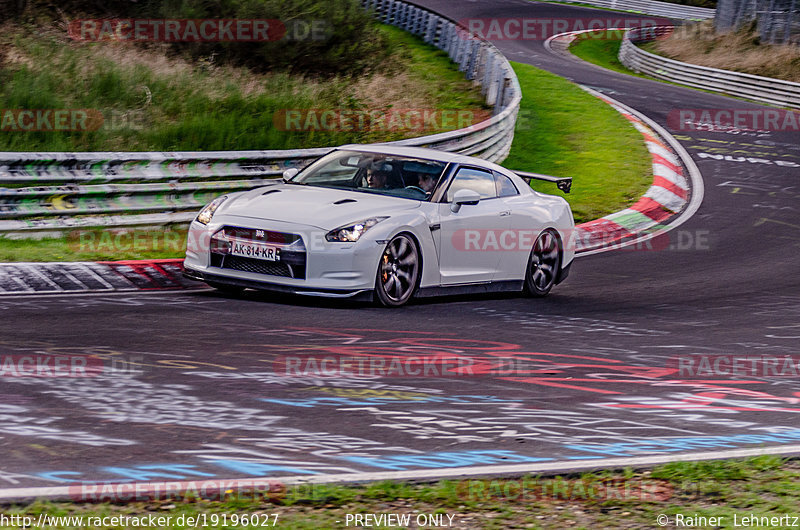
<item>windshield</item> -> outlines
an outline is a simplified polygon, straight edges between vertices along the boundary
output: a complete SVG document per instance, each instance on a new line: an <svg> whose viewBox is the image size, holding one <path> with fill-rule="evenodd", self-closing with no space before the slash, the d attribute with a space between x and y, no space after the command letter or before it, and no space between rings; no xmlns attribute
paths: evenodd
<svg viewBox="0 0 800 530"><path fill-rule="evenodd" d="M429 200L445 168L446 163L400 156L352 151L335 151L317 161L293 178L289 182L302 184L386 195L424 201Z"/></svg>

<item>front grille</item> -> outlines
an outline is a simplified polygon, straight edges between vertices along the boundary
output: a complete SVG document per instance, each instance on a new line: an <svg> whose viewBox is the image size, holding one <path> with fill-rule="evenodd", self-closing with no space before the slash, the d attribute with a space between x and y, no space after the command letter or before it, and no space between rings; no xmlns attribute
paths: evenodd
<svg viewBox="0 0 800 530"><path fill-rule="evenodd" d="M263 242L284 245L289 245L301 239L301 235L274 231L230 226L226 226L223 228L225 237L237 239Z"/></svg>
<svg viewBox="0 0 800 530"><path fill-rule="evenodd" d="M292 264L283 261L279 262L274 262L252 258L211 253L211 266L221 268L266 275L301 279L305 279L305 262Z"/></svg>
<svg viewBox="0 0 800 530"><path fill-rule="evenodd" d="M300 279L306 279L306 254L301 235L273 231L239 227L226 226L212 237L211 244L210 266L214 267L272 276ZM280 261L272 261L229 254L231 239L245 242L250 241L261 243L277 244L280 249Z"/></svg>

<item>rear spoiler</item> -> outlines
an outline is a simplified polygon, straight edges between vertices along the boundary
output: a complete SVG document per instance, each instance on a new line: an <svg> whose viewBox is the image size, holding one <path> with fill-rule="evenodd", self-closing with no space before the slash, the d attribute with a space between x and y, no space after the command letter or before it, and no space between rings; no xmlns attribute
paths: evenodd
<svg viewBox="0 0 800 530"><path fill-rule="evenodd" d="M566 193L571 193L572 177L556 177L542 174L520 171L512 171L530 185L532 179L556 183L558 189Z"/></svg>

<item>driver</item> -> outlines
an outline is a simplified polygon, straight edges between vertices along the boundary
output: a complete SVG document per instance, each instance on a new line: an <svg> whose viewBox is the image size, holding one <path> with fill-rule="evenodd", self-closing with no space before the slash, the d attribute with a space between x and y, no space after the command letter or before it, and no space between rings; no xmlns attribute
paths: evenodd
<svg viewBox="0 0 800 530"><path fill-rule="evenodd" d="M387 189L391 170L391 166L387 164L382 164L368 168L366 178L368 187L372 189Z"/></svg>
<svg viewBox="0 0 800 530"><path fill-rule="evenodd" d="M426 193L430 194L435 186L436 182L433 174L427 173L418 173L418 187L425 191Z"/></svg>

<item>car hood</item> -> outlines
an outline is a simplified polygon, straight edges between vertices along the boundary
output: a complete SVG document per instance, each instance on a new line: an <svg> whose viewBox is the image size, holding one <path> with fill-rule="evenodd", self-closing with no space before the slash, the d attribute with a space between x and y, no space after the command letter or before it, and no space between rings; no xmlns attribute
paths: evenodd
<svg viewBox="0 0 800 530"><path fill-rule="evenodd" d="M383 216L396 212L419 208L422 202L414 200L369 193L300 185L278 184L255 189L232 196L230 200L226 201L218 214L278 221L315 227L330 231L345 224L372 217Z"/></svg>

